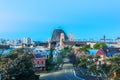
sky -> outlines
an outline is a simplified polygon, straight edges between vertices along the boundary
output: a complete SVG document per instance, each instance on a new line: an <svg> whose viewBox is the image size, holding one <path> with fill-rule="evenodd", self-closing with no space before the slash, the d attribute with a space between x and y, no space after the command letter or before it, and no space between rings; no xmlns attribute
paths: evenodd
<svg viewBox="0 0 120 80"><path fill-rule="evenodd" d="M100 39L104 36L102 35L106 35L107 38L111 39L115 39L120 36L120 0L0 0L0 38L11 39L20 39L24 37L30 37L34 40L40 40L38 41L46 40L46 41L51 38L53 30L59 28L63 29L67 34L68 35L71 33L73 33L75 39Z"/></svg>

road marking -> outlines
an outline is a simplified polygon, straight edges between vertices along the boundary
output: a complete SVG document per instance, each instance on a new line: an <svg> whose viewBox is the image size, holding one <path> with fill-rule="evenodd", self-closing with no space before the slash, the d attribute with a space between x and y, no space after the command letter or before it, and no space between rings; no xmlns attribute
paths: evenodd
<svg viewBox="0 0 120 80"><path fill-rule="evenodd" d="M68 77L72 80L76 80L76 78L73 73L68 73L70 74L66 74L67 76Z"/></svg>
<svg viewBox="0 0 120 80"><path fill-rule="evenodd" d="M67 72L65 68L65 74Z"/></svg>
<svg viewBox="0 0 120 80"><path fill-rule="evenodd" d="M74 76L79 79L82 80L86 80L84 79L83 79L77 76L74 70Z"/></svg>

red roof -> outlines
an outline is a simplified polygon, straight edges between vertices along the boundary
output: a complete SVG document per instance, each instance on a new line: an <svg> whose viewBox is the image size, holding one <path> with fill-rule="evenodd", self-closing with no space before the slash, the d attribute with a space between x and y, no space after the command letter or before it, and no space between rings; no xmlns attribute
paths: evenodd
<svg viewBox="0 0 120 80"><path fill-rule="evenodd" d="M97 51L97 55L105 55L102 49L100 49Z"/></svg>

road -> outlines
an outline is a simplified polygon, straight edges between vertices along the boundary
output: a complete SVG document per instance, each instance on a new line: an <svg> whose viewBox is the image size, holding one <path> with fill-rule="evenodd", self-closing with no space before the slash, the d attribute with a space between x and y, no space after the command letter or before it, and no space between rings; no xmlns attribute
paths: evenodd
<svg viewBox="0 0 120 80"><path fill-rule="evenodd" d="M64 63L62 69L62 70L50 72L51 73L45 73L40 75L40 80L85 80L83 79L82 79L76 76L73 66L70 62L69 64L69 59L67 58L64 59Z"/></svg>

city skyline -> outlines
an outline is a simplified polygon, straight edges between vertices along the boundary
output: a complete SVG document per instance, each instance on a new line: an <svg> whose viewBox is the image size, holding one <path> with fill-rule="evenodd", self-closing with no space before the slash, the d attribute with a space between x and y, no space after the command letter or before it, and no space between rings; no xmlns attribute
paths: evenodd
<svg viewBox="0 0 120 80"><path fill-rule="evenodd" d="M103 1L105 0L97 1L93 0L89 1L85 0L85 1L78 0L74 1L75 0L68 1L70 0L63 1L65 0L55 1L56 0L48 1L47 0L41 1L37 0L33 1L25 0L27 1L20 0L22 1L18 1L12 0L14 1L5 0L7 1L0 1L0 26L0 38L11 39L20 39L25 37L29 37L33 39L34 40L46 40L46 41L50 38L51 38L53 30L57 28L59 28L64 29L68 36L71 32L72 32L76 40L77 39L101 39L105 34L106 36L106 37L111 39L115 39L120 36L120 30L119 32L120 26L120 13L119 9L120 5L119 6L120 1L119 0L111 1L113 0L109 0Z"/></svg>

